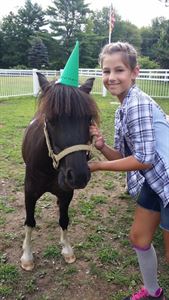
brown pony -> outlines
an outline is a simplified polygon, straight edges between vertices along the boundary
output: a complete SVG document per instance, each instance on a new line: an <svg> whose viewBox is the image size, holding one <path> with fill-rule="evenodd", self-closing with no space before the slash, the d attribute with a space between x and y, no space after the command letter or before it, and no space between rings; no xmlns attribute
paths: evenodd
<svg viewBox="0 0 169 300"><path fill-rule="evenodd" d="M39 99L38 109L32 121L27 128L25 134L23 141L22 150L23 158L26 166L25 177L25 206L26 210L25 229L25 238L23 244L23 254L21 258L21 264L23 269L28 270L33 270L34 264L31 243L31 238L32 230L36 224L34 214L36 202L45 192L49 192L55 195L58 201L60 215L59 220L59 224L61 228L61 235L62 253L66 261L70 263L75 261L73 250L67 238L67 230L69 222L68 208L73 196L74 190L84 188L87 184L90 178L90 172L87 162L89 158L91 143L89 132L89 128L91 121L99 122L99 117L98 108L95 102L89 94L93 85L94 78L89 79L81 86L77 88L64 85L60 83L53 82L48 82L44 75L37 73L41 90L42 90Z"/></svg>

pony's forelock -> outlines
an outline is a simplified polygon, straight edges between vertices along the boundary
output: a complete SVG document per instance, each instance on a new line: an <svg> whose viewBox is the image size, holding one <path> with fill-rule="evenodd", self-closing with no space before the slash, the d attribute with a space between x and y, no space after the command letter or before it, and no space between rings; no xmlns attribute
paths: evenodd
<svg viewBox="0 0 169 300"><path fill-rule="evenodd" d="M89 117L93 119L98 125L99 121L99 110L97 105L91 95L84 92L77 88L72 87L68 86L52 81L40 95L39 99L37 115L38 119L40 120L44 119L44 114L47 119L52 120L56 118L64 115L71 116L75 118Z"/></svg>

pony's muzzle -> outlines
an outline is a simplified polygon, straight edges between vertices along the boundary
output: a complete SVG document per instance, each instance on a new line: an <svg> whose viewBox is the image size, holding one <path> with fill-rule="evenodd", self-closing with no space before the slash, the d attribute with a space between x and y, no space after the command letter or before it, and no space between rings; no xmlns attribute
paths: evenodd
<svg viewBox="0 0 169 300"><path fill-rule="evenodd" d="M68 168L65 173L65 182L70 188L75 189L80 189L85 187L90 179L91 175L90 170L88 168L83 172L79 170L77 171L70 168Z"/></svg>

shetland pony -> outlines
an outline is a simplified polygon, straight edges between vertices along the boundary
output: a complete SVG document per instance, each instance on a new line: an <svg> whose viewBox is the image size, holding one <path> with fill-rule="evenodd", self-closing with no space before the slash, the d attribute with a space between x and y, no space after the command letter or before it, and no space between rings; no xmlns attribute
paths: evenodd
<svg viewBox="0 0 169 300"><path fill-rule="evenodd" d="M91 139L89 133L89 127L92 121L99 122L99 115L98 108L95 102L89 94L93 86L94 78L88 79L84 84L77 88L64 85L60 83L53 82L48 82L45 76L37 72L39 82L41 89L37 111L32 121L28 126L25 132L22 147L22 153L25 164L25 180L24 184L26 216L25 223L25 238L23 244L23 254L21 258L21 265L24 270L32 270L34 267L34 262L31 242L32 230L36 224L34 215L36 202L45 192L50 192L56 196L59 207L59 224L61 228L61 236L62 254L67 262L71 263L75 261L75 256L72 248L68 240L67 231L69 222L68 209L75 189L81 189L85 187L90 179L90 171L88 167L88 161L91 148Z"/></svg>

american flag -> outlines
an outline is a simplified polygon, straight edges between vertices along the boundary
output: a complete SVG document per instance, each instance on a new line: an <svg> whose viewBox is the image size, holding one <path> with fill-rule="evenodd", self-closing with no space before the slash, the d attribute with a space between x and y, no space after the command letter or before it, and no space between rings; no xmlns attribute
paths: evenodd
<svg viewBox="0 0 169 300"><path fill-rule="evenodd" d="M114 28L115 20L115 16L114 11L112 5L111 5L110 9L109 24L109 31L112 32Z"/></svg>

